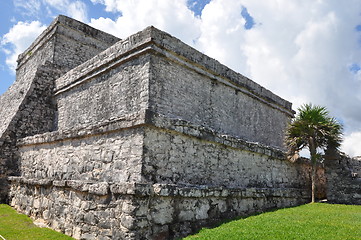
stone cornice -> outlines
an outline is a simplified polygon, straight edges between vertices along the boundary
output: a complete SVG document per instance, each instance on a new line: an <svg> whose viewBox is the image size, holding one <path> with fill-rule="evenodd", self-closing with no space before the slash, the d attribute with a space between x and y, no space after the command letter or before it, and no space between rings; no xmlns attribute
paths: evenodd
<svg viewBox="0 0 361 240"><path fill-rule="evenodd" d="M230 197L249 198L265 198L274 197L291 198L303 196L303 198L308 198L307 190L304 189L294 188L229 188L221 186L191 185L149 183L127 182L122 183L102 182L98 182L75 180L34 179L29 179L22 177L9 177L8 180L14 183L19 183L31 186L66 188L70 190L102 196L109 194L113 194L132 195L142 197L152 196L169 197L199 198L212 197L219 197L226 198Z"/></svg>

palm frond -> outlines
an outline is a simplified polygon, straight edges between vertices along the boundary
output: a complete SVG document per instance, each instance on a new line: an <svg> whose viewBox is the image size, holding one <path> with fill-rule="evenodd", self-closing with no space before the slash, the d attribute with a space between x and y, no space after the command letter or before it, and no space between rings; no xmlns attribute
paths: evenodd
<svg viewBox="0 0 361 240"><path fill-rule="evenodd" d="M325 149L330 147L338 149L341 144L342 140L342 125L338 123L336 119L329 116L329 113L325 107L318 106L314 106L311 104L306 104L299 107L297 115L290 124L287 129L285 143L288 147L289 151L288 152L289 156L293 156L297 152L306 147L310 147L310 138L317 148Z"/></svg>

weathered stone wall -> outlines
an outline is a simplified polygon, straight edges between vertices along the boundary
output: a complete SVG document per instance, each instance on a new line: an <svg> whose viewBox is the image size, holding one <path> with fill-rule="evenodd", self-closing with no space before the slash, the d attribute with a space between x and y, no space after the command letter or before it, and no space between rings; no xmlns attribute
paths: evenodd
<svg viewBox="0 0 361 240"><path fill-rule="evenodd" d="M227 188L217 188L205 186L193 186L189 187L167 184L116 183L111 184L100 182L96 183L76 181L45 181L12 177L12 206L34 218L45 220L52 228L78 239L177 239L193 232L203 226L208 226L221 220L239 216L247 215L263 210L293 206L305 203L304 193L298 189L288 189L282 188L278 189L246 188L233 189Z"/></svg>
<svg viewBox="0 0 361 240"><path fill-rule="evenodd" d="M56 40L54 46L54 61L59 65L64 67L64 73L68 71L90 59L98 54L108 48L115 43L120 40L120 39L104 32L100 31L80 22L67 18L63 18L57 26L57 31Z"/></svg>
<svg viewBox="0 0 361 240"><path fill-rule="evenodd" d="M55 132L24 139L19 143L21 160L21 176L28 179L76 180L107 182L114 182L141 181L141 162L143 147L143 134L142 129L125 129L122 131L112 132L100 135L86 135L79 137L79 132L75 131L64 133Z"/></svg>
<svg viewBox="0 0 361 240"><path fill-rule="evenodd" d="M44 132L51 131L53 127L53 123L56 109L52 97L52 90L56 76L59 76L59 71L54 65L49 62L38 68L31 85L26 93L22 93L25 95L21 103L18 107L17 114L12 119L0 139L0 180L1 184L0 189L0 202L6 202L7 198L8 187L7 176L16 175L20 175L18 149L16 145L16 140L22 137Z"/></svg>
<svg viewBox="0 0 361 240"><path fill-rule="evenodd" d="M86 81L82 84L77 85L65 92L61 92L55 96L58 108L58 129L69 129L90 126L99 123L124 117L138 112L147 108L148 97L149 57L143 56L133 60L92 78L91 81Z"/></svg>
<svg viewBox="0 0 361 240"><path fill-rule="evenodd" d="M120 39L111 35L91 27L85 24L65 16L60 15L49 26L18 58L17 77L32 73L32 71L36 71L37 67L43 65L47 60L57 65L64 73L86 61L115 43ZM25 78L31 79L30 74Z"/></svg>
<svg viewBox="0 0 361 240"><path fill-rule="evenodd" d="M144 163L144 176L147 181L161 183L197 184L215 186L224 186L234 188L244 188L248 187L265 188L304 188L309 179L308 177L301 173L301 169L296 167L291 163L285 160L283 153L260 145L249 144L248 147L241 146L246 142L226 136L216 135L218 142L201 140L202 130L194 128L198 132L191 136L174 131L155 129L146 129L144 142L146 149Z"/></svg>
<svg viewBox="0 0 361 240"><path fill-rule="evenodd" d="M279 148L284 150L284 130L293 114L291 110L279 107L275 108L270 102L262 101L253 93L242 88L235 83L229 84L225 83L223 79L217 79L217 75L212 73L204 74L197 69L189 69L187 65L183 65L178 62L169 61L169 59L164 57L152 57L152 75L150 86L150 109L155 112L159 113L171 118L177 118L189 121L198 125L203 125L222 133L254 142L259 142L263 144Z"/></svg>
<svg viewBox="0 0 361 240"><path fill-rule="evenodd" d="M54 81L66 72L97 54L120 39L90 27L84 24L64 16L59 16L53 22L34 42L23 54L19 55L16 80L12 86L0 98L0 183L0 202L6 202L8 189L7 176L20 174L19 168L18 155L16 144L16 140L23 137L54 130L56 127L56 104L53 100Z"/></svg>
<svg viewBox="0 0 361 240"><path fill-rule="evenodd" d="M188 124L183 121L174 121L170 124L183 127L176 129L167 128L167 120L160 117L153 117L157 121L156 126L141 122L128 126L123 119L92 127L69 130L62 132L52 132L25 138L18 142L21 164L22 177L30 179L77 180L115 182L124 182L128 181L139 182L202 185L237 188L255 187L260 188L298 188L302 189L309 185L309 168L302 163L293 164L285 160L284 153L274 149L216 133L212 133L203 128ZM141 127L150 125L154 127Z"/></svg>
<svg viewBox="0 0 361 240"><path fill-rule="evenodd" d="M18 110L31 89L38 67L45 64L45 62L51 60L53 55L51 50L53 45L51 40L44 44L41 50L31 54L31 58L26 65L19 66L17 70L17 78L13 85L2 95L0 97L1 106L0 111L0 122L2 123L0 126L0 137L4 137L5 131L9 129L9 126L12 122L13 118L18 114ZM51 91L52 91L52 88L47 88ZM43 87L47 87L45 83ZM30 58L27 54L26 56Z"/></svg>
<svg viewBox="0 0 361 240"><path fill-rule="evenodd" d="M332 203L347 204L354 204L361 205L361 160L356 158L351 158L347 156L343 155L336 154L325 160L326 167L327 187L327 200Z"/></svg>

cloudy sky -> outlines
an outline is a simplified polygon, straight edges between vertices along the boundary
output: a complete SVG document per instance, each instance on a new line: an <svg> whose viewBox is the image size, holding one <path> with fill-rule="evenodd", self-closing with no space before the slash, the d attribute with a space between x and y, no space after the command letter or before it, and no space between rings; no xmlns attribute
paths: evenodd
<svg viewBox="0 0 361 240"><path fill-rule="evenodd" d="M81 21L119 37L124 38L150 25L166 31L190 45L257 82L282 97L292 102L295 110L303 103L311 103L324 106L344 125L345 133L342 150L352 156L361 155L361 4L360 0L239 0L0 0L0 95L14 82L17 55L26 49L31 43L57 15L63 14Z"/></svg>

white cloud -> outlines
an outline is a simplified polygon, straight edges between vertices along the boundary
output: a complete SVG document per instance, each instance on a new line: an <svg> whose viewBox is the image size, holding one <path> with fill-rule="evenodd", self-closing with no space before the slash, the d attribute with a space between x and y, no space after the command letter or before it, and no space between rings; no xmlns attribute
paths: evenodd
<svg viewBox="0 0 361 240"><path fill-rule="evenodd" d="M245 0L241 2L248 10L258 24L252 29L248 31L242 30L242 37L237 38L240 48L232 47L233 51L227 50L223 61L228 65L234 66L236 59L242 64L246 61L246 66L238 64L234 68L249 76L256 81L291 101L301 98L321 104L328 104L335 108L336 103L329 103L330 97L339 91L339 83L341 79L349 78L346 59L354 52L357 43L356 34L352 29L359 16L356 8L351 14L354 18L354 23L345 20L345 14L338 5L330 6L324 4L320 1L304 1L300 2L292 1L267 1L267 3L257 1ZM220 50L226 49L230 41L225 34L217 38L207 38L209 42L216 41ZM218 4L212 12L226 10L230 6ZM202 28L202 32L210 32L211 28ZM238 1L234 1L233 7L238 6ZM215 25L222 30L225 26ZM227 11L223 15L227 15L231 12ZM210 3L207 7L214 6ZM240 21L241 16L237 16Z"/></svg>
<svg viewBox="0 0 361 240"><path fill-rule="evenodd" d="M101 17L97 19L91 19L91 21L90 25L95 28L114 35L122 38L126 37L125 35L118 32L118 27L116 22L109 18L105 18Z"/></svg>
<svg viewBox="0 0 361 240"><path fill-rule="evenodd" d="M83 22L87 22L88 20L87 11L87 7L85 3L81 1L61 0L43 0L43 4L48 7L51 7L64 14L68 15L68 16Z"/></svg>
<svg viewBox="0 0 361 240"><path fill-rule="evenodd" d="M72 2L68 5L68 9L67 14L73 18L83 22L88 22L87 9L86 5L83 2L79 1L74 1L76 2Z"/></svg>
<svg viewBox="0 0 361 240"><path fill-rule="evenodd" d="M83 1L79 0L75 1L71 0L14 0L14 6L19 10L22 15L29 16L33 16L39 18L41 18L44 13L52 17L54 10L56 14L61 13L69 16L80 21L86 22L88 21L87 10L87 6Z"/></svg>
<svg viewBox="0 0 361 240"><path fill-rule="evenodd" d="M242 48L246 35L246 30L244 27L245 21L241 15L242 7L242 2L239 0L213 0L203 9L201 16L201 22L200 26L201 30L201 35L195 46L210 56L216 59L230 67L244 74L247 73L246 63L247 59Z"/></svg>
<svg viewBox="0 0 361 240"><path fill-rule="evenodd" d="M36 16L41 9L41 2L38 0L14 0L13 2L15 7L18 9L20 8L22 9L21 14L27 16Z"/></svg>
<svg viewBox="0 0 361 240"><path fill-rule="evenodd" d="M345 136L344 142L342 146L341 150L346 153L352 157L359 156L361 156L361 131L357 132L353 132L350 134Z"/></svg>
<svg viewBox="0 0 361 240"><path fill-rule="evenodd" d="M10 29L9 32L4 35L1 40L1 47L7 56L6 61L7 64L13 72L15 72L17 56L24 51L34 41L36 37L40 35L42 31L47 27L43 25L38 21L34 21L32 22L19 22Z"/></svg>
<svg viewBox="0 0 361 240"><path fill-rule="evenodd" d="M140 0L136 1L128 0L105 0L101 1L96 1L106 5L106 11L119 12L119 17L113 21L108 18L91 19L90 25L102 29L119 37L124 38L136 32L141 30L150 25L153 25L158 28L176 36L182 38L182 40L190 44L200 35L199 26L200 19L194 16L193 12L187 8L186 0L168 1L170 0Z"/></svg>
<svg viewBox="0 0 361 240"><path fill-rule="evenodd" d="M115 0L92 0L90 1L94 4L102 4L106 6L106 9L105 10L109 12L116 12L120 10L116 7L119 5L119 1Z"/></svg>

